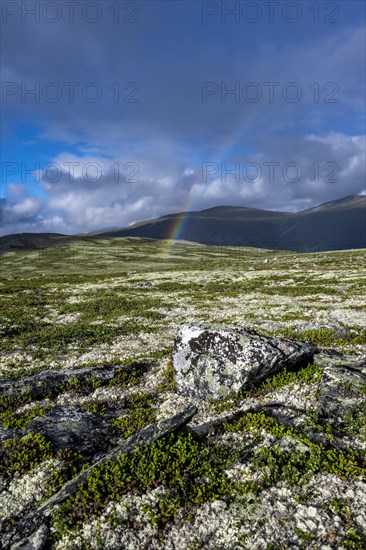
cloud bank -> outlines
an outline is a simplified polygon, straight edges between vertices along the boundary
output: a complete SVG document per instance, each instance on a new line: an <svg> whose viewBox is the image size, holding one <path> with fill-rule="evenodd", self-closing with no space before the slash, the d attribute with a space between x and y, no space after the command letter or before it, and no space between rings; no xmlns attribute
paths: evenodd
<svg viewBox="0 0 366 550"><path fill-rule="evenodd" d="M41 231L76 233L111 227L119 227L164 214L190 209L197 210L223 204L292 211L304 209L325 201L365 191L365 166L364 97L365 27L360 25L365 7L360 3L340 2L339 22L331 25L311 22L307 2L300 2L304 18L294 25L279 19L251 24L212 17L203 23L201 2L136 2L136 24L112 23L104 1L101 20L92 25L77 11L72 24L64 17L54 23L9 16L4 27L2 62L4 86L3 90L4 138L10 143L2 155L6 168L2 182L1 217L2 233Z"/></svg>

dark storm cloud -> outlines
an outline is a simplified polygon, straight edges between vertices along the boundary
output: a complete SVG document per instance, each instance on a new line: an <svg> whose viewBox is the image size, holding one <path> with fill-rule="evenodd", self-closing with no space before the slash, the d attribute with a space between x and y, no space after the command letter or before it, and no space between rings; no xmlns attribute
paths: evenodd
<svg viewBox="0 0 366 550"><path fill-rule="evenodd" d="M48 229L60 230L64 227L77 231L112 225L121 225L195 204L200 208L221 203L254 205L266 208L292 209L362 190L363 171L360 167L364 152L361 121L364 90L360 75L363 71L365 30L357 19L331 26L317 25L304 19L296 27L277 19L271 26L262 21L257 24L222 24L217 16L203 24L201 2L138 2L137 23L112 22L111 2L103 2L103 17L94 24L80 16L82 1L72 23L65 14L56 24L42 19L36 24L31 16L22 24L17 16L9 17L4 27L3 80L8 83L5 122L25 120L39 125L41 138L60 144L59 154L50 160L72 159L84 165L88 161L102 163L105 169L97 182L85 182L82 176L71 183L64 176L55 184L42 177L42 185L49 198L35 215L42 218ZM336 185L311 182L305 173L296 185L291 187L280 178L270 184L263 179L248 185L212 178L204 187L201 175L202 162L242 162L243 158L254 161L295 162L306 164L336 162L339 166L339 179ZM139 168L139 184L123 186L116 184L101 153L109 157L108 164L135 162ZM39 95L39 102L25 92L33 87ZM74 100L70 100L70 83L74 83ZM262 94L256 102L251 100L256 90ZM51 99L59 90L62 94L57 102ZM297 102L292 99L300 89L301 95ZM90 99L94 93L101 94L95 102ZM25 214L24 227L29 223Z"/></svg>
<svg viewBox="0 0 366 550"><path fill-rule="evenodd" d="M10 18L4 29L5 43L3 63L4 81L18 83L20 92L8 97L8 105L45 123L49 137L90 138L101 144L102 140L109 140L108 129L112 130L112 140L131 138L165 136L182 141L195 139L209 140L209 146L220 140L220 133L229 131L240 122L253 132L263 132L266 126L278 128L306 124L306 117L321 117L323 122L331 117L342 117L357 101L361 105L363 91L359 84L359 76L363 69L363 53L364 29L335 29L335 33L315 36L313 42L274 44L264 35L253 47L253 29L248 39L246 32L234 26L211 27L200 22L200 6L193 3L141 2L139 22L135 24L112 24L106 16L93 25L80 17L73 23L63 20L54 24L43 21L33 24L31 19L21 27L22 34L19 40L19 22ZM315 90L308 89L316 81L322 86L333 81L337 104L324 104L322 100L332 92L332 88L320 92L320 103L314 103ZM284 100L284 94L293 95L297 90L285 87L295 81L303 97L294 103ZM28 89L34 88L38 82L41 100L37 104L31 94L22 93L22 83ZM206 82L218 85L219 91L202 102L202 96L207 86ZM244 88L248 82L255 82L262 97L255 103L250 100L256 89ZM269 103L269 87L266 82L274 83L274 103ZM115 91L109 87L118 82L120 87L119 102L115 102ZM238 83L241 97L236 103L234 95L229 93ZM70 103L72 81L80 84L74 88L74 101ZM52 102L58 91L48 83L57 83L60 101ZM100 99L95 103L87 99L99 95ZM84 88L89 82L95 82L97 87ZM129 82L130 88L122 89Z"/></svg>

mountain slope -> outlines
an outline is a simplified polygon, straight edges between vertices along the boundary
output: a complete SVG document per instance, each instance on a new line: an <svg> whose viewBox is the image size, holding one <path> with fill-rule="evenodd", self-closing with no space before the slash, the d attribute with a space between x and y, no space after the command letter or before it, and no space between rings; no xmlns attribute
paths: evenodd
<svg viewBox="0 0 366 550"><path fill-rule="evenodd" d="M337 250L366 248L366 195L352 195L338 200L330 201L297 213L269 211L252 208L232 206L220 206L196 212L182 212L140 222L126 228L108 229L81 235L37 234L24 234L10 235L0 238L0 246L2 250L45 248L76 240L125 237L138 237L158 239L166 239L175 238L209 245L230 246L251 246L260 248L305 251L328 250Z"/></svg>
<svg viewBox="0 0 366 550"><path fill-rule="evenodd" d="M314 208L296 213L267 211L252 208L223 206L212 208L198 212L179 213L137 223L128 228L103 231L93 235L102 238L131 236L160 239L166 239L172 236L177 227L181 226L177 238L212 245L249 246L264 248L297 250L301 251L366 248L366 196L353 195L341 199L325 203Z"/></svg>
<svg viewBox="0 0 366 550"><path fill-rule="evenodd" d="M56 233L20 233L18 234L13 234L4 236L0 238L1 248L11 250L34 248L42 248L57 245L73 237Z"/></svg>

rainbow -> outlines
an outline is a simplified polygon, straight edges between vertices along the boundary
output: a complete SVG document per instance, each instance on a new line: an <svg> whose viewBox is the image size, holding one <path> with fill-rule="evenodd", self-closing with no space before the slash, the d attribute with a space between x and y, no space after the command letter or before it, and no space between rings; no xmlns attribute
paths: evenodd
<svg viewBox="0 0 366 550"><path fill-rule="evenodd" d="M164 246L164 250L163 254L165 259L168 259L174 251L175 246L183 231L187 218L186 213L194 210L194 204L196 200L196 195L188 193L188 197L183 203L180 209L182 213L173 225L167 237L167 241ZM245 129L241 123L240 126L234 134L232 132L224 138L217 148L216 153L211 157L219 166L234 153L234 149L240 141L245 136Z"/></svg>
<svg viewBox="0 0 366 550"><path fill-rule="evenodd" d="M175 246L181 235L188 217L186 212L191 211L194 199L188 195L188 197L185 202L182 209L182 213L173 224L171 229L167 237L168 240L164 246L163 254L165 259L168 259L174 251Z"/></svg>

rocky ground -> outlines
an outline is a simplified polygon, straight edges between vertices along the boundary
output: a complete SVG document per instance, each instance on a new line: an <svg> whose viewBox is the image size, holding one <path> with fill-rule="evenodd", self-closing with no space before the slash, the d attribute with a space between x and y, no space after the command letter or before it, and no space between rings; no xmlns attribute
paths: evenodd
<svg viewBox="0 0 366 550"><path fill-rule="evenodd" d="M0 435L0 527L2 548L113 549L123 548L184 549L366 548L366 429L366 361L365 250L300 255L249 249L218 249L186 243L175 244L137 239L116 239L58 248L45 252L15 252L2 258L1 298Z"/></svg>

